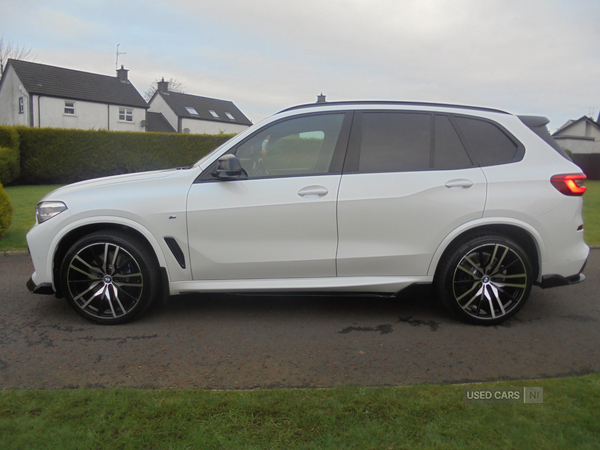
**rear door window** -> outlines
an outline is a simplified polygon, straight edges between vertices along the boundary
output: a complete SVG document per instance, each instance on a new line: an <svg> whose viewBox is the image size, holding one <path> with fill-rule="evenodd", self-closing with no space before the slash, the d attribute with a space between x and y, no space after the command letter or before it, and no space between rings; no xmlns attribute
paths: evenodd
<svg viewBox="0 0 600 450"><path fill-rule="evenodd" d="M467 168L472 166L471 161L461 141L449 119L448 116L436 115L435 120L435 149L433 161L433 165L434 169L443 170L447 170Z"/></svg>
<svg viewBox="0 0 600 450"><path fill-rule="evenodd" d="M359 173L412 171L427 170L430 164L431 136L431 115L427 114L395 113L381 112L383 113L363 113L362 134L360 146Z"/></svg>
<svg viewBox="0 0 600 450"><path fill-rule="evenodd" d="M405 172L433 170L453 170L473 167L473 164L455 128L448 116L428 113L387 112L364 112L356 118L348 156L344 171L348 173L356 172L367 173Z"/></svg>

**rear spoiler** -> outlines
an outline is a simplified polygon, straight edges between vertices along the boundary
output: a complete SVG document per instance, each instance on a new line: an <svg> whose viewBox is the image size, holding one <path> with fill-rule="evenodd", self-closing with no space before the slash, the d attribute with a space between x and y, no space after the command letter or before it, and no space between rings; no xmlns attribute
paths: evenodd
<svg viewBox="0 0 600 450"><path fill-rule="evenodd" d="M565 151L553 138L550 134L546 126L551 121L547 118L542 116L518 116L519 119L534 132L548 144L553 148L562 156L571 162L571 159Z"/></svg>

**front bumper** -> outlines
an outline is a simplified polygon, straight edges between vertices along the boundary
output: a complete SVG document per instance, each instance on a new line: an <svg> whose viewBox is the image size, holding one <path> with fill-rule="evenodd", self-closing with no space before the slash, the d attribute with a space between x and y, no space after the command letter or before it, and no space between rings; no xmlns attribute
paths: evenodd
<svg viewBox="0 0 600 450"><path fill-rule="evenodd" d="M55 294L51 283L42 283L37 286L31 277L27 282L26 285L30 292L37 294L50 295Z"/></svg>

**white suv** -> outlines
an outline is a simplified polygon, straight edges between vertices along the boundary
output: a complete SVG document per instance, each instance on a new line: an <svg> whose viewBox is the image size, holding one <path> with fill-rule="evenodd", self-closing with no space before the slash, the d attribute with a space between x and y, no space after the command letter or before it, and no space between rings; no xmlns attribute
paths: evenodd
<svg viewBox="0 0 600 450"><path fill-rule="evenodd" d="M110 177L71 184L49 194L37 205L37 223L26 237L35 269L28 286L32 292L62 295L81 316L98 323L113 324L128 321L143 312L157 299L190 292L343 292L393 296L412 284L433 283L443 304L458 317L474 324L497 324L514 315L525 303L533 284L546 287L578 283L590 250L583 241L582 199L584 174L553 141L546 130L547 118L520 117L498 110L450 105L390 102L342 102L298 106L281 112L231 139L191 167Z"/></svg>

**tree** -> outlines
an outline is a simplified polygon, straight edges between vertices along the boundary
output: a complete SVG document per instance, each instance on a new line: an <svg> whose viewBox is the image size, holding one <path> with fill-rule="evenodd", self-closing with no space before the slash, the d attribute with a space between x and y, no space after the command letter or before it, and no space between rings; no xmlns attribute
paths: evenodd
<svg viewBox="0 0 600 450"><path fill-rule="evenodd" d="M27 49L24 47L20 47L11 41L10 41L5 44L3 38L0 38L0 76L3 74L7 63L8 59L26 60L31 58L31 48Z"/></svg>
<svg viewBox="0 0 600 450"><path fill-rule="evenodd" d="M184 86L181 82L174 78L170 78L168 81L168 91L171 92L181 93L185 93ZM153 81L149 88L145 92L144 96L147 102L149 101L158 89L158 81L165 81L163 76L162 80L157 79Z"/></svg>

